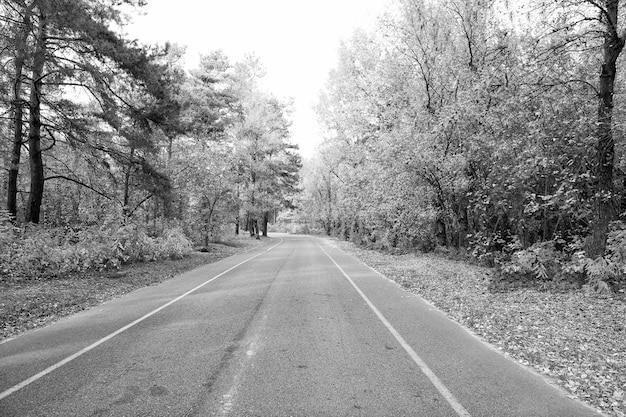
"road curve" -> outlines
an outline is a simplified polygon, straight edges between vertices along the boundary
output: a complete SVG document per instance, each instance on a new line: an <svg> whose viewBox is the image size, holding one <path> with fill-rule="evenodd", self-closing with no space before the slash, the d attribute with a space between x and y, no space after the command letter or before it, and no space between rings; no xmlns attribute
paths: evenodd
<svg viewBox="0 0 626 417"><path fill-rule="evenodd" d="M271 239L262 247L189 272L155 286L148 287L0 345L0 416L418 416L593 416L599 413L567 397L561 390L486 345L418 297L408 293L321 238L287 236Z"/></svg>

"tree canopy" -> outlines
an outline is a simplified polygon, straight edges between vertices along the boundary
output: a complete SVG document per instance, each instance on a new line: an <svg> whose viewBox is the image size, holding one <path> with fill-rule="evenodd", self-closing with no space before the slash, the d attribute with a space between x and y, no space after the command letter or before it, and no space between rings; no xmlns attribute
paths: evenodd
<svg viewBox="0 0 626 417"><path fill-rule="evenodd" d="M155 230L176 223L198 243L218 238L227 226L245 219L259 220L266 227L267 212L289 205L289 197L297 188L300 162L291 143L288 120L289 104L271 96L259 87L259 62L253 57L233 65L222 51L216 51L203 56L196 69L186 70L180 63L185 49L175 44L143 45L120 34L126 20L120 8L124 5L142 7L143 1L72 1L10 0L0 5L1 79L0 102L4 188L2 203L14 223L40 223L51 226L81 227L111 217L148 226Z"/></svg>
<svg viewBox="0 0 626 417"><path fill-rule="evenodd" d="M305 170L306 198L305 218L314 220L322 231L376 247L433 250L437 248L454 248L470 252L487 263L501 265L504 277L509 272L541 280L576 280L586 277L591 283L619 281L624 208L623 107L618 95L625 85L620 65L624 41L622 1L535 1L521 3L493 0L448 0L440 1L398 0L372 32L358 31L341 45L337 67L330 75L317 112L325 128L324 141Z"/></svg>

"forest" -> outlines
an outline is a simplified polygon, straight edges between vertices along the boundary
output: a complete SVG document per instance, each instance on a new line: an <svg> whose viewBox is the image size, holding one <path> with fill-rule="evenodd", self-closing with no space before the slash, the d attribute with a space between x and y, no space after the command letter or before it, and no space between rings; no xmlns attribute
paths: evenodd
<svg viewBox="0 0 626 417"><path fill-rule="evenodd" d="M372 30L358 30L339 46L337 67L330 73L317 105L323 140L314 155L303 162L290 133L291 103L262 89L263 65L254 54L232 64L221 50L204 54L195 70L183 67L184 47L175 44L145 45L125 37L123 27L131 18L122 9L143 6L143 0L5 0L0 8L0 150L1 154L0 273L9 279L115 267L132 261L176 257L236 232L266 237L269 221L296 222L306 229L381 250L460 253L498 270L491 283L494 289L530 284L545 288L578 288L585 285L600 293L624 291L626 267L626 165L623 140L624 122L622 52L626 39L624 8L618 0L534 0L526 2L499 0L396 0Z"/></svg>
<svg viewBox="0 0 626 417"><path fill-rule="evenodd" d="M261 87L264 70L259 58L251 54L233 64L223 52L215 51L202 56L196 69L186 70L181 63L185 48L175 44L143 45L125 37L123 29L131 17L124 10L139 8L146 3L140 0L109 1L83 0L3 0L0 6L0 141L2 189L0 219L0 275L9 281L33 277L52 277L85 270L115 268L130 262L184 256L192 247L203 246L233 233L249 232L251 236L267 235L268 219L283 207L290 207L299 182L300 157L289 136L291 102L276 98Z"/></svg>
<svg viewBox="0 0 626 417"><path fill-rule="evenodd" d="M330 75L317 108L325 137L317 155L305 164L302 221L314 222L320 231L376 249L434 251L465 254L498 270L491 284L494 289L527 284L544 288L579 288L582 284L599 292L624 291L626 266L626 170L624 150L624 77L622 52L626 39L623 2L615 0L535 0L524 2L489 0L454 0L436 1L398 0L373 31L358 31L340 46L338 66Z"/></svg>

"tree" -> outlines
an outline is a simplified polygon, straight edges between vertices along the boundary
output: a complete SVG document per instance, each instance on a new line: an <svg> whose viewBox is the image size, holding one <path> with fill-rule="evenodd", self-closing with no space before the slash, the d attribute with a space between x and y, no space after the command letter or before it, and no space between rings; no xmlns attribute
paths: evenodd
<svg viewBox="0 0 626 417"><path fill-rule="evenodd" d="M27 40L32 27L32 16L35 2L33 1L28 4L21 2L8 2L3 5L2 15L8 29L4 37L6 44L5 50L10 54L13 68L13 73L9 78L12 82L11 98L9 103L9 108L12 114L11 118L13 123L7 183L7 210L14 219L17 215L17 200L19 168L23 143L23 118L24 108L23 89L25 64L29 53Z"/></svg>
<svg viewBox="0 0 626 417"><path fill-rule="evenodd" d="M44 72L44 66L46 62L46 40L48 36L48 13L52 12L38 4L36 36L34 40L35 46L33 55L32 72L30 86L29 113L29 127L28 140L30 167L30 191L27 205L26 218L27 222L39 223L40 215L40 208L42 203L44 187L44 169L41 148L41 102Z"/></svg>
<svg viewBox="0 0 626 417"><path fill-rule="evenodd" d="M336 182L338 222L342 224L340 234L358 240L387 236L396 244L399 240L427 248L437 245L462 247L483 242L496 251L520 238L524 245L568 234L570 240L586 230L589 182L584 180L590 165L581 146L587 147L591 131L587 114L591 89L574 87L573 78L582 86L589 85L588 63L579 52L565 48L549 55L541 53L543 42L555 46L554 39L537 36L540 26L536 21L528 31L516 27L494 1L448 2L399 2L399 14L387 16L376 33L359 32L341 49L338 69L330 76L319 114L327 128L324 161L331 152L341 156L331 165Z"/></svg>
<svg viewBox="0 0 626 417"><path fill-rule="evenodd" d="M241 114L227 134L234 138L233 145L238 165L239 181L239 196L243 213L246 219L245 226L252 236L267 235L267 226L270 210L289 205L289 194L295 192L298 181L298 172L301 166L300 158L294 151L298 148L289 143L288 105L262 91L258 85L259 78L263 75L263 70L255 56L249 56L236 67L236 85L234 90L240 99L241 107Z"/></svg>
<svg viewBox="0 0 626 417"><path fill-rule="evenodd" d="M548 19L547 24L551 26L551 34L545 37L551 41L544 47L547 52L568 53L585 59L579 51L595 51L600 69L599 78L587 81L584 77L573 76L565 82L580 83L591 87L597 97L596 140L594 148L596 159L593 169L595 193L593 215L591 219L590 230L586 248L588 255L593 258L604 255L610 223L616 218L616 200L614 184L615 177L614 104L615 85L618 79L618 61L626 41L626 33L620 26L619 0L585 0L581 2L564 0L553 3L538 2ZM595 67L588 70L595 72Z"/></svg>
<svg viewBox="0 0 626 417"><path fill-rule="evenodd" d="M596 149L597 154L596 173L597 183L596 210L591 241L589 245L589 256L594 257L604 255L609 228L609 223L615 218L613 176L615 156L615 147L613 135L613 100L617 70L617 62L626 42L626 32L620 32L618 22L619 0L605 0L603 6L590 0L588 2L599 9L600 19L603 29L602 55L603 59L600 72L598 94L599 98L598 111L598 139Z"/></svg>
<svg viewBox="0 0 626 417"><path fill-rule="evenodd" d="M35 223L39 222L45 180L43 152L52 148L60 135L72 141L72 129L81 120L71 120L68 116L75 108L65 97L69 88L83 88L103 103L115 101L116 92L111 88L113 83L102 73L110 62L115 63L118 69L143 82L145 89L158 96L160 91L154 68L146 51L118 37L107 25L121 23L121 16L117 8L117 2L98 2L84 1L78 2L60 1L52 3L35 0L30 3L16 1L11 3L16 14L23 17L23 23L15 33L13 45L18 64L22 61L30 70L28 115L29 119L28 134L30 161L30 190L26 219ZM16 188L13 179L17 177L17 171L13 170L10 176L8 196L9 210L12 211ZM17 137L21 135L19 123L14 123L14 148L12 160L17 161ZM151 115L139 112L134 108L137 119L149 120ZM41 141L43 132L51 145L43 147ZM17 87L21 87L17 69L21 66L17 64L15 81ZM32 36L24 35L24 31L33 32ZM142 3L128 0L123 3ZM22 45L27 40L30 46ZM14 113L20 111L16 106Z"/></svg>

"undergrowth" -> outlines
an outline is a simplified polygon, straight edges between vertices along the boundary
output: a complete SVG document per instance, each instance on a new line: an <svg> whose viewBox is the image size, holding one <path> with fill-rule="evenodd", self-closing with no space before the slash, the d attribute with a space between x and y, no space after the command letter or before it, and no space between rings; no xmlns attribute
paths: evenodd
<svg viewBox="0 0 626 417"><path fill-rule="evenodd" d="M116 269L128 263L182 258L192 251L192 244L180 228L166 228L156 235L151 235L144 226L133 223L125 223L118 221L110 221L98 226L83 226L79 228L52 228L36 225L14 226L6 216L0 218L0 281L17 281L37 279L54 279L90 270L99 270Z"/></svg>
<svg viewBox="0 0 626 417"><path fill-rule="evenodd" d="M604 256L591 259L587 254L581 239L566 240L560 239L538 242L527 248L522 248L518 241L509 242L495 259L496 271L490 287L493 290L532 286L542 289L560 289L579 288L600 294L607 294L615 292L624 293L626 289L626 224L620 221L612 223L607 239L607 246Z"/></svg>

